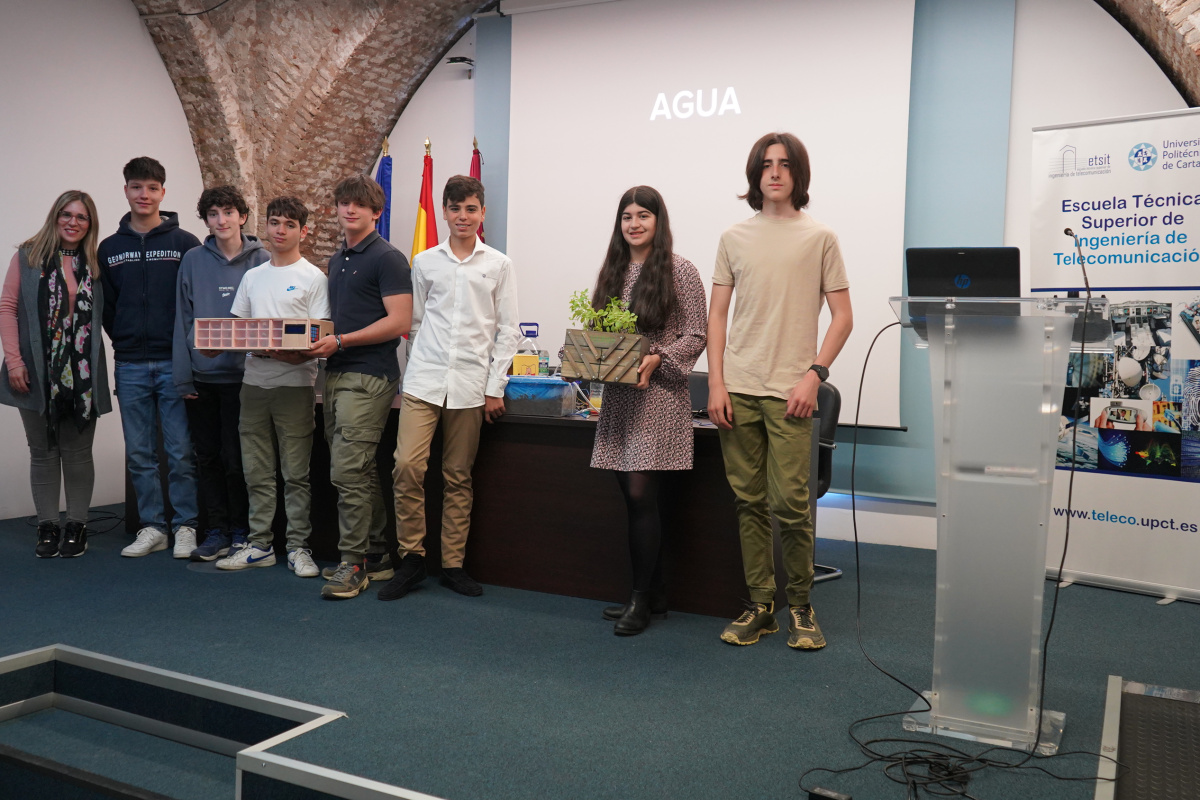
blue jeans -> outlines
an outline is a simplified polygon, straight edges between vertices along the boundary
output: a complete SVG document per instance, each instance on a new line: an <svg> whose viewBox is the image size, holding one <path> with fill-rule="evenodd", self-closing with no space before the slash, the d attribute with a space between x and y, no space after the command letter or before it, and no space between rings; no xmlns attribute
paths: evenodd
<svg viewBox="0 0 1200 800"><path fill-rule="evenodd" d="M141 527L154 527L167 534L172 528L167 525L157 451L157 431L160 424L169 468L169 494L174 513L174 528L184 525L195 527L197 523L197 490L195 465L185 405L173 382L172 361L168 359L142 362L115 361L117 396L121 414L128 467L137 497Z"/></svg>

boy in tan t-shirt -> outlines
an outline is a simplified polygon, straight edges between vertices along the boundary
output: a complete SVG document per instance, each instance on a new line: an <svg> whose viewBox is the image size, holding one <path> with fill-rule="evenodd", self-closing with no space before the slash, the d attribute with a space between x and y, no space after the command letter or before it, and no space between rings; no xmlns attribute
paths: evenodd
<svg viewBox="0 0 1200 800"><path fill-rule="evenodd" d="M756 141L747 163L748 192L743 197L759 214L726 230L718 248L708 327L709 381L709 416L719 429L727 477L736 497L744 569L750 598L747 610L723 630L721 640L738 645L756 644L761 635L778 632L773 605L775 585L770 514L779 518L790 610L788 646L801 649L820 649L826 644L810 603L814 533L809 504L809 472L812 426L818 388L852 330L852 312L844 266L835 233L802 211L809 201L810 164L803 144L791 133L771 133ZM819 352L817 346L818 318L823 300L828 302L832 320ZM730 327L729 310L735 287L739 297Z"/></svg>

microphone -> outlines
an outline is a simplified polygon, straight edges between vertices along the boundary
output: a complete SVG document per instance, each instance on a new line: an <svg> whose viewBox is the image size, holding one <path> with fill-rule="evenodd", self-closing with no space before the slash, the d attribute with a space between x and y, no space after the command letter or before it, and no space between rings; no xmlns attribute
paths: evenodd
<svg viewBox="0 0 1200 800"><path fill-rule="evenodd" d="M1090 304L1091 291L1081 247L1080 238L1074 234L1072 228L1068 227L1063 230L1064 234L1072 238L1076 247L1079 261L1087 295Z"/></svg>

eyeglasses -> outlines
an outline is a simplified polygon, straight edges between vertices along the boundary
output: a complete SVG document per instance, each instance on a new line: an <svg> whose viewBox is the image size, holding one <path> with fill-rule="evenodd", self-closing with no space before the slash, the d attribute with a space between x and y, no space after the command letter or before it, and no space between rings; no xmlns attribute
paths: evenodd
<svg viewBox="0 0 1200 800"><path fill-rule="evenodd" d="M85 214L73 214L67 211L63 211L58 215L58 219L63 222L69 222L73 220L85 225L90 224L90 217Z"/></svg>

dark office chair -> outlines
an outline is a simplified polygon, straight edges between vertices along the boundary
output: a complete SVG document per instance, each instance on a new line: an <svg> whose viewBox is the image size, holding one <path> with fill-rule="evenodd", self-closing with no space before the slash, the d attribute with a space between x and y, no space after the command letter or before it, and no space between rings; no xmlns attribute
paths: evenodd
<svg viewBox="0 0 1200 800"><path fill-rule="evenodd" d="M814 503L827 492L831 484L833 452L837 445L835 439L840 411L841 399L839 390L831 383L823 382L818 389L818 402L819 416L817 420L817 432L819 444L817 481L811 502ZM814 583L839 579L843 573L840 568L814 563Z"/></svg>

